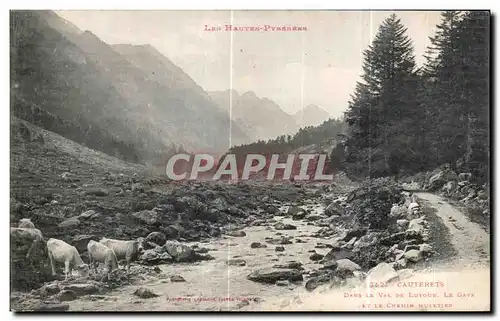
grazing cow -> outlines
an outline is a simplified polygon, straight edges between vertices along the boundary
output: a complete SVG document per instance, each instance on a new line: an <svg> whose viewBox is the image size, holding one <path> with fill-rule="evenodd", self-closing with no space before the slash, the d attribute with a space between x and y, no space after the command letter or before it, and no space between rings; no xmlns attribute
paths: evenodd
<svg viewBox="0 0 500 321"><path fill-rule="evenodd" d="M104 237L98 242L104 245L113 250L115 254L118 259L126 259L126 267L127 271L129 270L131 261L136 259L140 254L143 250L141 243L137 240L127 240L129 241L109 239Z"/></svg>
<svg viewBox="0 0 500 321"><path fill-rule="evenodd" d="M19 221L18 228L35 228L35 226L31 221L29 218L23 218Z"/></svg>
<svg viewBox="0 0 500 321"><path fill-rule="evenodd" d="M88 277L89 270L88 265L84 263L75 247L61 240L50 238L47 242L47 249L53 276L57 275L56 274L55 267L55 262L64 263L65 267L65 280L67 280L72 274L73 269L79 270L80 272L84 271Z"/></svg>
<svg viewBox="0 0 500 321"><path fill-rule="evenodd" d="M43 243L43 235L41 231L35 228L11 228L10 231L11 238L22 243L30 243L31 245L26 256L26 260L30 257L33 251L39 243Z"/></svg>
<svg viewBox="0 0 500 321"><path fill-rule="evenodd" d="M97 273L97 266L96 262L100 262L104 263L104 270L110 280L111 272L119 268L118 267L117 258L113 250L109 248L105 245L101 243L91 240L87 246L89 256L90 264L90 268L94 268L95 273Z"/></svg>

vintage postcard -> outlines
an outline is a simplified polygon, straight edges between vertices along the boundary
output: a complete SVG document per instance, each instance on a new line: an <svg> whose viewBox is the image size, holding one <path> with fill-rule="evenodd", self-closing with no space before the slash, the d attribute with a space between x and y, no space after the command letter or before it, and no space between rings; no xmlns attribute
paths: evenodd
<svg viewBox="0 0 500 321"><path fill-rule="evenodd" d="M490 211L490 70L490 11L208 10L66 10L10 10L10 310L16 312L45 311L143 311L322 311L491 312Z"/></svg>

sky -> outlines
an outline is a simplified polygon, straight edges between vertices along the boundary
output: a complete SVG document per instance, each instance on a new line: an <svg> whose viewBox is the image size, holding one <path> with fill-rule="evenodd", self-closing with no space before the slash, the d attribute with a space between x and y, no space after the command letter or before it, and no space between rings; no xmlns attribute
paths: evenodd
<svg viewBox="0 0 500 321"><path fill-rule="evenodd" d="M393 11L200 11L73 11L56 11L59 15L73 23L82 30L90 30L108 44L151 44L187 73L208 92L234 89L240 93L252 90L258 97L266 97L276 102L286 113L294 113L310 104L318 105L334 117L340 117L346 109L351 95L362 73L362 52L367 48L381 23ZM424 61L423 54L430 43L429 36L433 36L440 19L440 11L394 11L408 29L407 33L413 42L417 64L421 65ZM269 31L226 31L226 25L241 27L267 27ZM271 27L306 27L301 31L272 31ZM221 31L206 31L207 27L220 27Z"/></svg>

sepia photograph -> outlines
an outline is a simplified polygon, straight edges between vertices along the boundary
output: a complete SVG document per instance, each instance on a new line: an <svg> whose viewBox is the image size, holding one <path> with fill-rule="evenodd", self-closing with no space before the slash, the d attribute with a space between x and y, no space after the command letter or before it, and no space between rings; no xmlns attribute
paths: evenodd
<svg viewBox="0 0 500 321"><path fill-rule="evenodd" d="M113 10L9 10L10 134L10 312L32 312L286 312L491 312L491 127L492 24L490 10Z"/></svg>

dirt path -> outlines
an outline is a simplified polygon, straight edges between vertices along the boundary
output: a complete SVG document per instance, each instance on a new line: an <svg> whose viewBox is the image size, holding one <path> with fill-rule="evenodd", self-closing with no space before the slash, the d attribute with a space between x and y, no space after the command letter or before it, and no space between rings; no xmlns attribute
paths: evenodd
<svg viewBox="0 0 500 321"><path fill-rule="evenodd" d="M443 223L449 231L450 237L450 242L456 251L457 255L448 262L449 266L454 268L463 267L489 266L490 248L490 235L478 224L470 221L469 218L458 209L447 202L443 197L429 193L422 192L418 192L414 194L419 198L428 202L430 206L436 209L436 215L442 219Z"/></svg>

